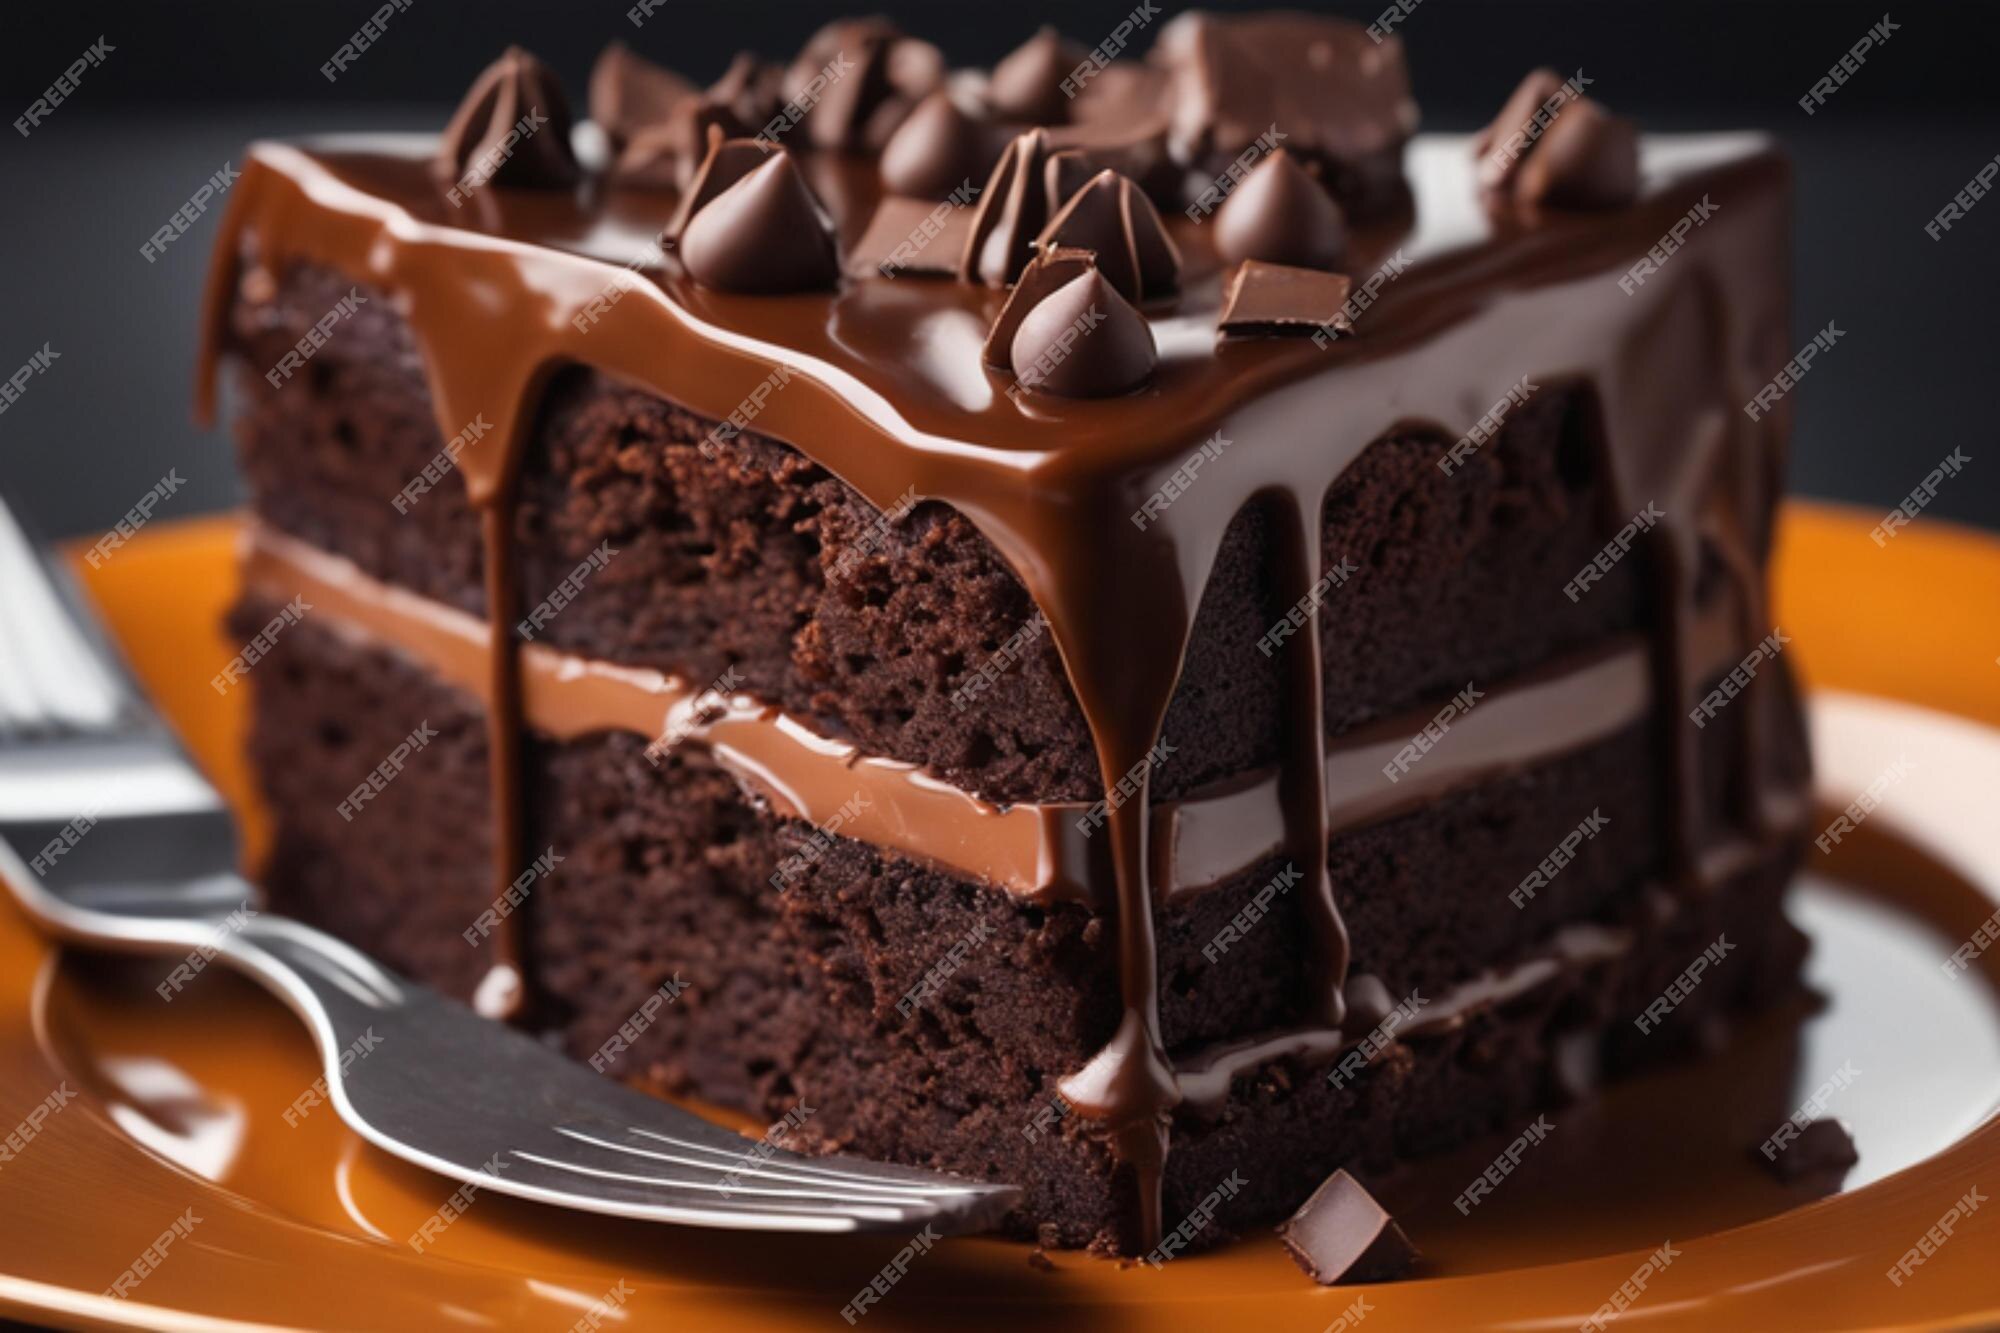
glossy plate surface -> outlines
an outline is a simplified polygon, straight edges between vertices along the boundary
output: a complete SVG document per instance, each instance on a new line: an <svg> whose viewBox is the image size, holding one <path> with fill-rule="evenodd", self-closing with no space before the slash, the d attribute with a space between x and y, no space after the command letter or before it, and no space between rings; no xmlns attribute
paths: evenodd
<svg viewBox="0 0 2000 1333"><path fill-rule="evenodd" d="M862 1321L873 1328L1321 1329L1361 1308L1366 1328L1576 1328L1665 1243L1675 1255L1615 1321L1619 1328L1991 1327L2000 1321L2000 1205L1973 1208L1898 1283L1886 1275L1971 1190L2000 1188L2000 947L1955 974L1942 966L2000 903L2000 542L1924 522L1878 549L1866 534L1876 517L1800 504L1788 510L1778 568L1778 616L1811 687L1824 822L1901 757L1911 762L1855 836L1810 863L1791 910L1815 941L1811 978L1828 1002L1766 1015L1716 1060L1617 1083L1593 1104L1550 1117L1556 1130L1468 1219L1450 1201L1511 1136L1474 1144L1384 1184L1382 1196L1429 1258L1424 1278L1387 1287L1315 1289L1267 1234L1151 1271L1069 1254L1031 1268L1026 1245L948 1240L921 1257ZM165 1006L152 991L165 965L56 952L0 904L0 1310L47 1322L158 1328L277 1326L438 1329L605 1328L795 1329L848 1327L839 1311L899 1250L895 1240L715 1234L572 1215L496 1197L478 1198L420 1255L406 1241L451 1195L447 1183L368 1148L322 1106L284 1118L317 1075L303 1029L274 1000L217 968ZM143 679L233 800L244 796L238 697L219 698L206 681L232 653L217 625L232 588L230 521L154 527L87 578ZM1853 1128L1862 1160L1839 1196L1779 1184L1750 1162L1753 1144L1830 1079L1826 1110ZM148 1270L121 1300L102 1294L135 1264ZM30 1113L60 1088L72 1096L26 1131ZM157 1264L140 1256L166 1233Z"/></svg>

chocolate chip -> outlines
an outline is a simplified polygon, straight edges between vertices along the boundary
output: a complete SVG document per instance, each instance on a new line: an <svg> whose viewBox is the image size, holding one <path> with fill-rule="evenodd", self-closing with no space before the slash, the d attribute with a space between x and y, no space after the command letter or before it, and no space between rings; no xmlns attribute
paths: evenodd
<svg viewBox="0 0 2000 1333"><path fill-rule="evenodd" d="M641 131L664 126L677 106L698 95L694 86L682 77L632 52L622 41L615 41L604 49L593 66L588 85L588 105L591 119L603 129L615 147L621 148Z"/></svg>
<svg viewBox="0 0 2000 1333"><path fill-rule="evenodd" d="M1224 201L1214 220L1216 252L1227 261L1257 260L1306 268L1335 269L1343 262L1346 245L1345 219L1338 204L1284 149L1269 152Z"/></svg>
<svg viewBox="0 0 2000 1333"><path fill-rule="evenodd" d="M1229 276L1217 328L1225 338L1310 336L1324 328L1351 333L1352 325L1345 308L1352 284L1346 275L1247 259ZM1383 989L1383 1015L1393 1006ZM1362 981L1380 981L1361 976L1349 985L1350 992ZM1355 1007L1355 996L1348 995L1350 1011Z"/></svg>
<svg viewBox="0 0 2000 1333"><path fill-rule="evenodd" d="M665 123L637 130L614 161L611 176L617 184L630 186L686 188L703 162L713 137L734 141L747 135L748 129L726 105L704 94L694 94L672 109Z"/></svg>
<svg viewBox="0 0 2000 1333"><path fill-rule="evenodd" d="M1003 117L1030 124L1053 124L1068 120L1071 99L1064 91L1063 84L1088 54L1081 45L1063 38L1053 27L1043 26L1034 36L994 66L987 88L987 102Z"/></svg>
<svg viewBox="0 0 2000 1333"><path fill-rule="evenodd" d="M1633 122L1614 116L1583 94L1575 81L1565 82L1552 70L1541 68L1531 71L1510 96L1492 123L1475 137L1472 147L1479 160L1477 174L1481 189L1532 204L1581 209L1612 208L1630 203L1638 193L1638 135Z"/></svg>
<svg viewBox="0 0 2000 1333"><path fill-rule="evenodd" d="M999 128L967 111L948 90L940 89L921 101L884 145L878 165L884 186L894 194L939 200L960 189L968 179L976 186L988 179L1006 143L1005 135Z"/></svg>
<svg viewBox="0 0 2000 1333"><path fill-rule="evenodd" d="M1023 388L1064 397L1091 398L1116 396L1135 388L1149 376L1158 358L1150 326L1101 274L1092 269L1062 285L1028 311L1016 331L1011 348L1012 367Z"/></svg>
<svg viewBox="0 0 2000 1333"><path fill-rule="evenodd" d="M1632 202L1638 195L1638 133L1632 121L1612 115L1586 99L1568 108L1551 124L1518 172L1514 193L1519 200L1569 209L1604 209L1622 207Z"/></svg>
<svg viewBox="0 0 2000 1333"><path fill-rule="evenodd" d="M573 122L570 107L553 72L524 48L510 47L479 75L443 133L432 170L442 184L453 188L472 174L478 183L513 189L568 189L581 175L570 141Z"/></svg>
<svg viewBox="0 0 2000 1333"><path fill-rule="evenodd" d="M1837 1119L1814 1120L1800 1129L1771 1156L1758 1149L1756 1155L1779 1179L1787 1183L1810 1180L1816 1183L1837 1186L1859 1159L1858 1150L1846 1128ZM1782 1122L1765 1142L1770 1144L1791 1122Z"/></svg>
<svg viewBox="0 0 2000 1333"><path fill-rule="evenodd" d="M710 128L704 153L666 228L669 237L679 237L686 229L691 218L704 206L755 169L778 150L766 141L748 138L725 138L718 128Z"/></svg>
<svg viewBox="0 0 2000 1333"><path fill-rule="evenodd" d="M1059 247L1039 252L1025 269L1011 290L988 335L982 353L985 364L998 370L1011 371L1013 367L1012 350L1015 335L1028 313L1059 288L1088 272L1095 266L1096 257L1091 251L1063 249Z"/></svg>
<svg viewBox="0 0 2000 1333"><path fill-rule="evenodd" d="M1050 153L1047 131L1035 129L1016 136L1006 147L982 191L960 267L962 277L996 287L1010 285L1034 255L1034 241L1053 211L1043 177Z"/></svg>
<svg viewBox="0 0 2000 1333"><path fill-rule="evenodd" d="M749 52L740 52L733 59L727 70L708 90L708 97L728 108L746 127L761 128L773 117L783 100L784 72L780 67Z"/></svg>
<svg viewBox="0 0 2000 1333"><path fill-rule="evenodd" d="M831 226L790 154L780 149L693 212L679 240L679 253L690 276L703 287L738 293L775 294L830 289L836 285L841 267Z"/></svg>
<svg viewBox="0 0 2000 1333"><path fill-rule="evenodd" d="M797 114L811 143L824 149L879 150L919 100L943 85L946 70L942 55L934 45L907 37L887 19L879 18L840 20L824 25L807 43L785 73L784 92L788 102L780 118ZM772 126L779 134L790 126Z"/></svg>
<svg viewBox="0 0 2000 1333"><path fill-rule="evenodd" d="M1136 303L1148 303L1172 296L1179 288L1180 258L1156 210L1134 182L1108 169L1097 174L1062 206L1036 239L1041 250L1057 247L1089 250L1097 253L1097 267L1123 296Z"/></svg>
<svg viewBox="0 0 2000 1333"><path fill-rule="evenodd" d="M1348 1172L1338 1169L1277 1231L1282 1243L1302 1269L1319 1285L1388 1281L1404 1276L1420 1257L1398 1224Z"/></svg>

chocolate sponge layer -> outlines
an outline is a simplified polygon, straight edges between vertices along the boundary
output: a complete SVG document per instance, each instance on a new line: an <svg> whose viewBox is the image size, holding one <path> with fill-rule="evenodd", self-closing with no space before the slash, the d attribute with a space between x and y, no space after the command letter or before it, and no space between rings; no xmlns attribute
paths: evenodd
<svg viewBox="0 0 2000 1333"><path fill-rule="evenodd" d="M517 523L522 595L532 605L605 541L619 552L548 625L542 639L592 657L656 667L705 683L734 666L747 689L868 752L920 763L960 787L998 801L1094 800L1103 790L1091 744L1050 635L1031 636L1023 660L962 707L952 699L1035 612L1022 583L968 519L939 504L920 504L897 524L797 451L749 431L701 451L711 424L651 395L580 367L556 377L527 453ZM1322 612L1327 726L1331 733L1450 694L1470 680L1503 680L1553 655L1650 622L1644 552L1634 552L1576 604L1560 592L1624 517L1609 515L1592 439L1595 414L1588 395L1551 384L1510 414L1497 435L1447 478L1435 465L1450 441L1411 435L1376 442L1342 477L1325 502L1324 558L1361 567ZM454 475L399 513L390 502L443 449L417 347L391 301L376 292L294 379L273 390L259 374L355 283L324 268L293 267L275 287L239 297L231 331L243 367L236 427L257 513L278 528L351 559L375 576L483 614L477 522ZM1255 645L1284 611L1268 581L1270 524L1251 509L1226 534L1165 728L1186 759L1159 771L1159 793L1170 796L1274 762L1279 752L1278 668Z"/></svg>

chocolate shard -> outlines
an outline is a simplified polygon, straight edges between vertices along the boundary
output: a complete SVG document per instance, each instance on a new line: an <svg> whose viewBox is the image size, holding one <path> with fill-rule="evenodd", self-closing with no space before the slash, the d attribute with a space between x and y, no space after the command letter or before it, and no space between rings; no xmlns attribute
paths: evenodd
<svg viewBox="0 0 2000 1333"><path fill-rule="evenodd" d="M990 331L982 352L985 364L997 370L1012 371L1013 344L1016 333L1029 312L1059 288L1095 268L1096 255L1090 251L1056 248L1041 250L1023 272L1009 294Z"/></svg>
<svg viewBox="0 0 2000 1333"><path fill-rule="evenodd" d="M860 239L854 243L846 265L849 276L895 278L906 274L949 277L955 274L958 254L971 221L971 209L922 199L891 196L881 201Z"/></svg>
<svg viewBox="0 0 2000 1333"><path fill-rule="evenodd" d="M833 229L790 154L780 149L694 211L679 239L679 254L690 276L703 287L744 294L777 294L830 289L837 285L840 267Z"/></svg>
<svg viewBox="0 0 2000 1333"><path fill-rule="evenodd" d="M593 67L588 84L588 106L591 119L599 125L616 148L622 148L641 132L664 126L678 106L698 95L694 86L679 75L632 52L622 41L614 41L602 51Z"/></svg>
<svg viewBox="0 0 2000 1333"><path fill-rule="evenodd" d="M1005 145L998 128L967 111L948 90L941 89L926 96L895 131L881 151L879 170L885 188L896 195L939 200L960 190L969 180L975 187L989 177Z"/></svg>
<svg viewBox="0 0 2000 1333"><path fill-rule="evenodd" d="M1516 176L1515 197L1528 203L1580 210L1619 208L1634 201L1639 187L1637 128L1629 119L1614 116L1592 101L1584 100L1567 109L1551 124Z"/></svg>
<svg viewBox="0 0 2000 1333"><path fill-rule="evenodd" d="M704 206L781 150L764 140L748 138L725 138L717 127L708 130L707 145L666 229L669 238L679 237L686 229L691 219Z"/></svg>
<svg viewBox="0 0 2000 1333"><path fill-rule="evenodd" d="M1114 397L1143 384L1157 364L1157 351L1149 324L1101 274L1091 269L1059 287L1029 310L1018 326L1011 347L1011 360L1017 381L1026 389L1069 398Z"/></svg>
<svg viewBox="0 0 2000 1333"><path fill-rule="evenodd" d="M726 107L745 127L761 128L773 117L783 100L784 71L777 65L748 52L738 52L725 72L707 91L707 97Z"/></svg>
<svg viewBox="0 0 2000 1333"><path fill-rule="evenodd" d="M1579 209L1615 208L1630 203L1638 194L1638 134L1632 122L1611 114L1581 92L1580 80L1563 81L1552 69L1532 70L1507 100L1493 122L1474 139L1479 185L1486 191L1532 204Z"/></svg>
<svg viewBox="0 0 2000 1333"><path fill-rule="evenodd" d="M1353 328L1346 306L1353 285L1347 275L1247 259L1230 274L1225 285L1223 306L1218 318L1218 331L1224 339L1313 336L1323 330L1348 334Z"/></svg>
<svg viewBox="0 0 2000 1333"><path fill-rule="evenodd" d="M1282 147L1267 154L1224 201L1214 219L1216 252L1227 261L1255 260L1306 268L1335 269L1343 262L1346 246L1346 223L1339 205Z"/></svg>
<svg viewBox="0 0 2000 1333"><path fill-rule="evenodd" d="M1405 1276L1419 1259L1419 1253L1387 1211L1345 1170L1336 1170L1288 1220L1276 1228L1281 1241L1304 1272L1321 1285L1389 1281Z"/></svg>
<svg viewBox="0 0 2000 1333"><path fill-rule="evenodd" d="M1181 260L1155 208L1135 183L1111 170L1101 171L1067 200L1038 236L1036 244L1042 250L1059 247L1088 250L1097 253L1097 268L1126 299L1143 305L1178 293Z"/></svg>
<svg viewBox="0 0 2000 1333"><path fill-rule="evenodd" d="M447 187L466 182L518 189L567 189L575 184L581 173L571 144L572 112L555 75L543 62L521 47L510 47L480 74L443 132L432 173Z"/></svg>
<svg viewBox="0 0 2000 1333"><path fill-rule="evenodd" d="M1787 1183L1810 1181L1816 1184L1837 1186L1859 1159L1858 1149L1843 1124L1837 1118L1811 1121L1788 1137L1789 1141L1776 1145L1775 1155L1759 1150L1756 1155L1779 1179ZM1786 1121L1764 1142L1773 1143L1792 1122Z"/></svg>
<svg viewBox="0 0 2000 1333"><path fill-rule="evenodd" d="M1069 120L1071 97L1064 91L1064 82L1088 55L1081 45L1063 38L1052 26L1042 26L1030 39L995 65L987 87L987 101L1001 117L1029 124L1054 124Z"/></svg>
<svg viewBox="0 0 2000 1333"><path fill-rule="evenodd" d="M1401 195L1401 148L1418 121L1399 38L1377 41L1359 24L1297 13L1272 12L1225 16L1196 11L1182 14L1164 26L1149 58L1169 73L1170 143L1174 158L1200 180L1212 178L1261 141L1267 149L1274 135L1299 157L1314 164L1339 197L1357 211L1374 213Z"/></svg>
<svg viewBox="0 0 2000 1333"><path fill-rule="evenodd" d="M784 92L787 103L767 127L776 138L794 123L802 123L811 143L824 149L878 151L918 101L943 85L947 70L941 53L932 44L908 37L884 17L837 20L822 27L808 42L785 73Z"/></svg>

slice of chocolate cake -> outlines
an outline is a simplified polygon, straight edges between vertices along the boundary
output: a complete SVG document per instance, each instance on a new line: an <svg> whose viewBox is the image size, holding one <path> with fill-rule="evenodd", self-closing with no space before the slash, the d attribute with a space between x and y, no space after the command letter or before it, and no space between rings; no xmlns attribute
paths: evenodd
<svg viewBox="0 0 2000 1333"><path fill-rule="evenodd" d="M1193 1247L1286 1215L1336 1168L1370 1169L1522 1119L1578 1082L1684 1046L1792 984L1799 949L1779 902L1798 853L1807 766L1796 701L1762 589L1788 416L1743 407L1786 361L1786 168L1748 136L1645 140L1556 75L1536 74L1480 141L1415 137L1400 46L1326 19L1187 15L1166 24L1148 59L1107 61L1041 33L988 82L878 20L832 25L782 74L747 57L706 91L618 49L591 80L596 135L578 134L551 73L517 50L485 72L444 136L257 145L235 191L209 289L208 358L235 371L235 427L254 499L239 617L250 626L299 595L311 609L256 672L252 748L275 830L264 878L274 902L491 1014L548 1031L609 1075L786 1121L795 1140L1020 1184L1019 1235L1140 1254Z"/></svg>

